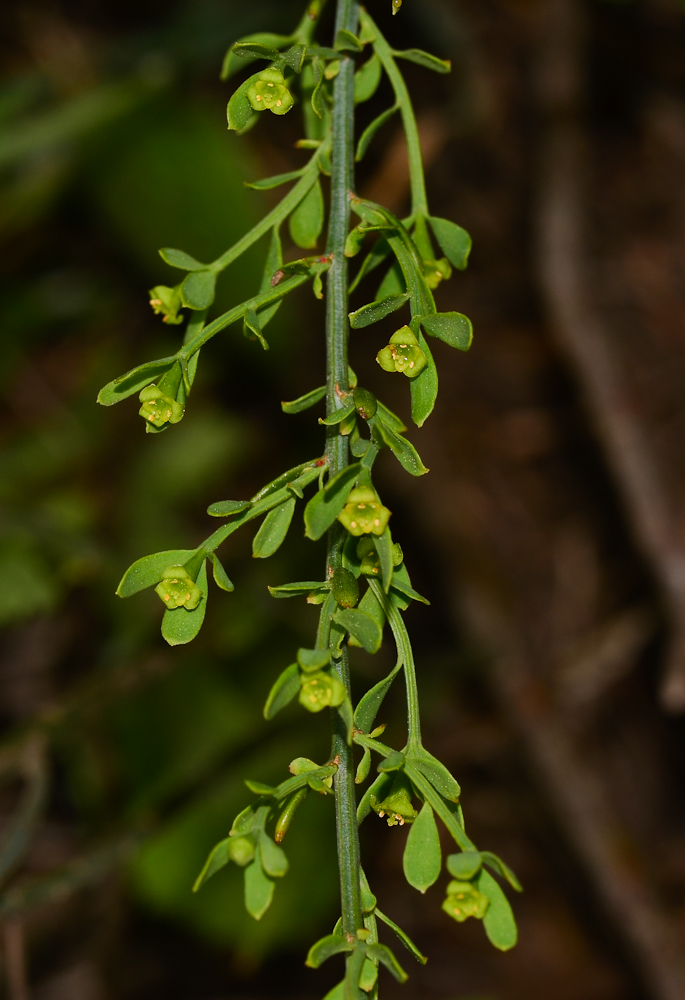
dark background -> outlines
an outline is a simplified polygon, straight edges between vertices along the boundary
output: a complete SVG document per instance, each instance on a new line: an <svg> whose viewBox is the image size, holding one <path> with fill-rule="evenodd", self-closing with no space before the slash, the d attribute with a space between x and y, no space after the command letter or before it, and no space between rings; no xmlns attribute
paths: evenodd
<svg viewBox="0 0 685 1000"><path fill-rule="evenodd" d="M212 594L205 628L191 647L170 649L159 637L160 602L150 592L123 603L113 593L124 568L143 553L194 544L208 532L207 503L248 496L283 469L321 451L321 432L311 414L286 418L277 404L323 382L322 308L307 291L287 302L269 330L269 354L229 329L207 347L185 420L160 437L145 436L134 399L106 411L93 402L99 386L137 363L171 353L178 334L150 314L147 288L175 277L157 255L158 246L175 246L208 260L233 242L271 203L241 182L299 166L297 113L263 122L243 140L225 132L224 106L232 88L217 79L224 50L241 33L290 29L301 11L292 3L5 0L0 18L0 309L0 667L3 985L8 1000L257 1000L323 997L338 969L304 970L305 948L335 922L337 891L330 803L308 801L285 841L292 867L260 924L244 915L238 870L224 870L195 897L189 889L205 855L248 799L243 777L278 782L292 756L327 757L327 720L288 710L267 726L260 716L265 693L298 644L310 645L315 609L269 599L266 584L317 577L323 552L295 531L269 562L251 560L249 537L233 536L225 560L237 590ZM521 943L505 956L491 950L475 920L458 927L440 912L442 883L420 897L400 874L404 832L370 819L362 831L369 875L383 909L403 925L430 959L401 990L406 1000L668 1000L685 998L685 848L683 720L685 697L685 9L674 0L463 0L406 0L398 17L376 0L369 9L398 48L420 45L454 62L450 78L405 63L419 118L432 210L467 227L475 240L471 266L438 291L439 308L464 310L474 321L476 342L466 357L437 345L442 392L427 427L410 432L432 474L410 481L389 456L379 460L379 482L417 587L433 602L408 614L417 652L426 743L460 778L468 831L479 845L504 855L526 886L516 903ZM398 121L389 123L359 170L359 191L405 212L409 185ZM406 415L407 382L383 374L373 360L393 325L355 332L350 355L362 382ZM260 281L262 246L224 273L216 310L241 300ZM356 691L383 675L392 659L389 641L377 657L355 656ZM384 708L391 743L403 739L401 691ZM363 123L390 103L385 84L360 116ZM373 278L353 300L361 306L375 291Z"/></svg>

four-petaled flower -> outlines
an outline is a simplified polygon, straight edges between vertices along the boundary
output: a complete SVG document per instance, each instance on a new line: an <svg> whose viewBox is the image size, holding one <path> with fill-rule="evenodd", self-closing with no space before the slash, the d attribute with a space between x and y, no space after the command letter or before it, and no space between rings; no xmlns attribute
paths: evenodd
<svg viewBox="0 0 685 1000"><path fill-rule="evenodd" d="M426 356L420 347L417 338L409 326L405 326L392 335L388 345L379 352L376 360L383 369L389 372L399 372L405 374L408 378L413 378L420 374L427 362Z"/></svg>
<svg viewBox="0 0 685 1000"><path fill-rule="evenodd" d="M274 114L283 115L291 109L294 103L293 97L285 84L284 76L281 71L273 67L269 67L262 72L257 79L247 90L247 97L252 108L256 111L271 110Z"/></svg>
<svg viewBox="0 0 685 1000"><path fill-rule="evenodd" d="M198 605L202 597L202 592L183 566L171 566L164 570L161 582L156 586L155 591L168 609L183 607L189 610L194 610Z"/></svg>
<svg viewBox="0 0 685 1000"><path fill-rule="evenodd" d="M174 399L167 395L157 385L150 385L143 389L139 396L142 405L138 414L156 427L161 428L167 423L174 424L181 420L185 412L183 406Z"/></svg>
<svg viewBox="0 0 685 1000"><path fill-rule="evenodd" d="M360 487L351 491L344 507L338 518L345 528L354 536L359 536L372 533L380 536L384 532L391 514L390 510L382 505L376 493L368 487Z"/></svg>

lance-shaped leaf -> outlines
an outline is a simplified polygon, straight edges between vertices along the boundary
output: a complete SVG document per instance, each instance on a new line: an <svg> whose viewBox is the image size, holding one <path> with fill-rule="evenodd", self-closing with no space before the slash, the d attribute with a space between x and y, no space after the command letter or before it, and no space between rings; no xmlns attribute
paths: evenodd
<svg viewBox="0 0 685 1000"><path fill-rule="evenodd" d="M341 423L354 412L356 408L354 402L351 402L337 410L329 416L319 419L319 423L328 426L334 426Z"/></svg>
<svg viewBox="0 0 685 1000"><path fill-rule="evenodd" d="M329 590L330 586L328 582L314 581L304 581L291 583L272 587L268 587L271 596L278 598L286 598L298 596L306 596L313 592L325 592Z"/></svg>
<svg viewBox="0 0 685 1000"><path fill-rule="evenodd" d="M391 589L397 593L410 598L410 599L430 606L430 602L402 580L397 578L397 570L394 570Z"/></svg>
<svg viewBox="0 0 685 1000"><path fill-rule="evenodd" d="M393 681L403 665L400 660L390 673L365 693L359 701L354 714L355 727L365 733L370 732L381 705Z"/></svg>
<svg viewBox="0 0 685 1000"><path fill-rule="evenodd" d="M110 406L136 393L158 379L173 367L177 360L175 356L172 356L143 364L116 378L103 387L98 394L97 401L100 405Z"/></svg>
<svg viewBox="0 0 685 1000"><path fill-rule="evenodd" d="M244 330L246 334L251 339L257 339L264 350L268 350L269 346L262 333L261 318L254 309L249 309L244 316ZM272 307L263 311L266 313L270 312Z"/></svg>
<svg viewBox="0 0 685 1000"><path fill-rule="evenodd" d="M229 500L212 503L206 512L212 516L227 517L234 516L247 510L252 506L252 501L236 501Z"/></svg>
<svg viewBox="0 0 685 1000"><path fill-rule="evenodd" d="M251 182L244 181L245 186L257 190L269 190L277 187L289 182L297 179L302 176L304 169L292 171Z"/></svg>
<svg viewBox="0 0 685 1000"><path fill-rule="evenodd" d="M173 267L188 271L197 271L205 269L208 266L198 261L190 255L181 250L170 248L163 248L158 251L163 260L168 264Z"/></svg>
<svg viewBox="0 0 685 1000"><path fill-rule="evenodd" d="M393 51L394 58L401 58L410 61L433 71L444 74L451 72L451 62L448 60L442 60L431 54L419 49L411 49L402 51Z"/></svg>
<svg viewBox="0 0 685 1000"><path fill-rule="evenodd" d="M357 71L354 78L354 100L355 104L363 103L371 98L375 92L380 82L382 69L382 66L378 55L374 53Z"/></svg>
<svg viewBox="0 0 685 1000"><path fill-rule="evenodd" d="M375 916L392 929L400 941L420 964L426 965L427 959L420 951L409 937L399 926L376 907L375 912Z"/></svg>
<svg viewBox="0 0 685 1000"><path fill-rule="evenodd" d="M239 87L234 93L230 99L227 106L227 118L229 130L242 131L251 119L254 112L247 95L248 89L259 79L260 73L255 73L246 80Z"/></svg>
<svg viewBox="0 0 685 1000"><path fill-rule="evenodd" d="M337 31L334 46L336 50L358 53L362 51L363 46L359 38L347 29L342 28Z"/></svg>
<svg viewBox="0 0 685 1000"><path fill-rule="evenodd" d="M192 892L197 892L204 883L214 874L230 862L230 858L228 852L228 846L229 838L225 838L216 845L210 853L204 865L193 886Z"/></svg>
<svg viewBox="0 0 685 1000"><path fill-rule="evenodd" d="M455 222L437 217L429 217L429 222L438 243L442 251L455 268L463 271L467 266L472 243L469 233Z"/></svg>
<svg viewBox="0 0 685 1000"><path fill-rule="evenodd" d="M424 803L417 817L410 828L403 857L403 868L406 879L411 885L422 893L437 881L441 871L442 859L439 835L432 808L429 803Z"/></svg>
<svg viewBox="0 0 685 1000"><path fill-rule="evenodd" d="M311 96L311 107L319 119L324 119L326 108L326 103L324 93L324 75L325 63L323 57L315 56L311 62L314 84ZM309 52L313 50L310 47Z"/></svg>
<svg viewBox="0 0 685 1000"><path fill-rule="evenodd" d="M140 558L127 569L116 590L116 594L123 598L129 597L143 590L156 585L161 581L164 570L171 566L184 565L196 550L168 550Z"/></svg>
<svg viewBox="0 0 685 1000"><path fill-rule="evenodd" d="M384 297L400 295L406 293L406 281L399 263L395 260L391 265L385 274L376 292L377 299L381 299Z"/></svg>
<svg viewBox="0 0 685 1000"><path fill-rule="evenodd" d="M280 50L291 43L291 37L272 33L261 32L248 35L236 42L229 48L224 59L220 78L224 81L236 72L245 67L245 58L254 58L249 52L245 52L244 56L236 54L234 50L236 46L240 46L253 41Z"/></svg>
<svg viewBox="0 0 685 1000"><path fill-rule="evenodd" d="M377 400L377 415L378 419L383 421L386 425L391 427L396 433L402 433L408 429L402 420L379 400Z"/></svg>
<svg viewBox="0 0 685 1000"><path fill-rule="evenodd" d="M484 928L491 943L500 950L507 951L514 947L517 941L517 926L511 907L501 887L485 868L482 868L476 880L476 885L479 891L489 899L489 905L483 919Z"/></svg>
<svg viewBox="0 0 685 1000"><path fill-rule="evenodd" d="M347 609L336 612L334 620L345 628L361 645L369 653L376 653L382 644L382 630L375 620L359 609Z"/></svg>
<svg viewBox="0 0 685 1000"><path fill-rule="evenodd" d="M331 934L317 941L309 950L305 964L311 968L318 968L331 957L337 954L351 952L355 946L341 935Z"/></svg>
<svg viewBox="0 0 685 1000"><path fill-rule="evenodd" d="M448 312L421 317L421 323L425 331L432 336L442 340L450 346L463 351L467 351L471 345L473 337L473 330L471 322L465 315L457 312Z"/></svg>
<svg viewBox="0 0 685 1000"><path fill-rule="evenodd" d="M228 592L232 592L234 590L234 586L227 574L222 564L214 552L212 555L213 571L213 578L216 584L222 589Z"/></svg>
<svg viewBox="0 0 685 1000"><path fill-rule="evenodd" d="M427 363L420 375L410 381L412 419L420 428L434 409L438 391L438 382L437 369L432 354L420 329L416 333L419 345L426 357Z"/></svg>
<svg viewBox="0 0 685 1000"><path fill-rule="evenodd" d="M421 476L429 471L423 463L414 446L406 439L397 433L382 421L375 420L375 423L385 444L389 447L404 469L413 476ZM423 376L419 375L419 379Z"/></svg>
<svg viewBox="0 0 685 1000"><path fill-rule="evenodd" d="M274 883L264 872L258 856L244 869L244 897L246 910L255 920L260 920L270 905L273 897Z"/></svg>
<svg viewBox="0 0 685 1000"><path fill-rule="evenodd" d="M300 676L298 664L294 662L280 674L270 691L263 712L265 719L270 720L298 694L300 689Z"/></svg>
<svg viewBox="0 0 685 1000"><path fill-rule="evenodd" d="M253 557L258 558L266 558L274 554L283 542L286 536L291 523L296 503L295 498L291 498L268 513L253 540Z"/></svg>
<svg viewBox="0 0 685 1000"><path fill-rule="evenodd" d="M496 855L488 851L483 851L481 855L483 862L500 875L518 892L522 892L523 888L519 880L513 871Z"/></svg>
<svg viewBox="0 0 685 1000"><path fill-rule="evenodd" d="M318 491L310 500L305 508L304 517L307 537L314 540L321 538L342 511L349 493L360 472L360 464L352 464L344 469L329 481L323 489Z"/></svg>
<svg viewBox="0 0 685 1000"><path fill-rule="evenodd" d="M354 329L363 328L379 321L398 309L409 300L409 294L390 295L378 301L372 302L349 314L350 325Z"/></svg>
<svg viewBox="0 0 685 1000"><path fill-rule="evenodd" d="M356 161L362 160L370 144L377 133L400 107L396 104L382 113L373 121L369 125L362 134L358 142L355 157Z"/></svg>
<svg viewBox="0 0 685 1000"><path fill-rule="evenodd" d="M259 855L263 870L268 876L276 878L282 877L287 873L289 865L284 850L279 846L262 830L259 836Z"/></svg>
<svg viewBox="0 0 685 1000"><path fill-rule="evenodd" d="M291 215L289 221L290 234L294 242L303 249L311 249L315 248L324 224L324 205L322 187L318 178Z"/></svg>
<svg viewBox="0 0 685 1000"><path fill-rule="evenodd" d="M272 61L279 57L279 50L262 42L254 41L246 41L244 42L236 42L233 46L233 53L240 58L262 59Z"/></svg>
<svg viewBox="0 0 685 1000"><path fill-rule="evenodd" d="M326 397L326 387L322 386L303 395L295 400L289 401L282 401L281 406L284 413L293 414L301 412L313 406Z"/></svg>
<svg viewBox="0 0 685 1000"><path fill-rule="evenodd" d="M364 612L375 621L382 633L386 620L386 615L380 603L371 589L372 588L368 588L362 598L358 606L357 610ZM361 646L362 644L351 635L347 643L351 646Z"/></svg>
<svg viewBox="0 0 685 1000"><path fill-rule="evenodd" d="M217 273L210 270L196 270L189 273L181 285L181 298L184 305L194 310L206 310L214 301Z"/></svg>
<svg viewBox="0 0 685 1000"><path fill-rule="evenodd" d="M248 789L257 795L268 797L274 796L276 792L276 788L261 782L249 779L246 779L244 783Z"/></svg>
<svg viewBox="0 0 685 1000"><path fill-rule="evenodd" d="M375 943L366 945L366 952L368 957L373 959L384 965L391 973L398 982L403 983L408 979L408 976L389 947L385 945Z"/></svg>
<svg viewBox="0 0 685 1000"><path fill-rule="evenodd" d="M202 592L202 596L196 608L188 611L185 607L179 607L173 610L167 609L163 616L161 633L164 638L171 646L185 644L193 640L199 632L205 617L207 598L207 572L205 559L196 580L196 585Z"/></svg>
<svg viewBox="0 0 685 1000"><path fill-rule="evenodd" d="M387 527L381 536L372 536L372 540L379 558L383 589L388 593L393 577L393 545L390 531Z"/></svg>
<svg viewBox="0 0 685 1000"><path fill-rule="evenodd" d="M354 291L357 286L362 279L387 259L391 252L390 246L385 238L381 238L375 245L372 251L367 255L349 288L350 293Z"/></svg>
<svg viewBox="0 0 685 1000"><path fill-rule="evenodd" d="M446 767L423 747L420 751L414 751L407 757L411 762L441 795L449 801L457 802L461 793L459 784Z"/></svg>

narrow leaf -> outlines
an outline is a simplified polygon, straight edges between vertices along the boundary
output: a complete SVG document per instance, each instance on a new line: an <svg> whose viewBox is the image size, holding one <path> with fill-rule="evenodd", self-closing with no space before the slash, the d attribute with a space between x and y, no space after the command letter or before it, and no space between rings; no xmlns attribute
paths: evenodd
<svg viewBox="0 0 685 1000"><path fill-rule="evenodd" d="M436 758L423 748L419 752L413 751L409 758L411 762L430 782L433 787L445 798L452 802L457 802L461 793L459 784L446 767Z"/></svg>
<svg viewBox="0 0 685 1000"><path fill-rule="evenodd" d="M255 73L242 83L229 100L227 107L227 120L229 130L242 131L246 126L252 117L254 113L248 98L247 93L248 89L258 80L260 73Z"/></svg>
<svg viewBox="0 0 685 1000"><path fill-rule="evenodd" d="M439 878L442 864L442 858L439 835L432 808L428 803L424 803L416 819L410 828L403 857L403 868L405 876L410 885L423 893Z"/></svg>
<svg viewBox="0 0 685 1000"><path fill-rule="evenodd" d="M297 499L291 498L268 513L253 540L253 558L266 558L274 554L283 542L286 536L291 523Z"/></svg>
<svg viewBox="0 0 685 1000"><path fill-rule="evenodd" d="M260 920L270 905L273 897L274 883L263 871L258 856L244 870L244 897L246 910L255 920Z"/></svg>
<svg viewBox="0 0 685 1000"><path fill-rule="evenodd" d="M404 469L413 476L421 476L429 471L423 463L414 446L407 440L381 421L374 421L385 444L389 447ZM415 381L422 377L423 372Z"/></svg>
<svg viewBox="0 0 685 1000"><path fill-rule="evenodd" d="M491 852L485 851L481 855L485 864L497 873L504 877L509 884L518 892L522 892L523 888L519 880L513 871L496 855Z"/></svg>
<svg viewBox="0 0 685 1000"><path fill-rule="evenodd" d="M250 42L236 42L233 46L232 50L235 55L241 58L263 59L272 61L278 58L279 54L279 50L262 42L252 41Z"/></svg>
<svg viewBox="0 0 685 1000"><path fill-rule="evenodd" d="M408 979L408 976L389 947L385 945L375 943L367 945L366 952L369 958L375 959L387 968L398 982L403 983Z"/></svg>
<svg viewBox="0 0 685 1000"><path fill-rule="evenodd" d="M284 413L293 414L301 412L311 407L326 397L326 387L322 386L305 394L297 399L292 401L282 401L281 406Z"/></svg>
<svg viewBox="0 0 685 1000"><path fill-rule="evenodd" d="M365 130L358 141L355 158L357 162L362 160L370 144L379 130L386 124L398 109L399 105L394 105L378 116Z"/></svg>
<svg viewBox="0 0 685 1000"><path fill-rule="evenodd" d="M287 598L297 596L305 596L312 592L326 591L330 588L326 582L316 581L307 581L303 582L296 582L273 587L268 587L270 594L275 598Z"/></svg>
<svg viewBox="0 0 685 1000"><path fill-rule="evenodd" d="M379 321L398 309L409 300L409 294L392 295L377 301L368 304L349 314L350 325L354 329L362 328Z"/></svg>
<svg viewBox="0 0 685 1000"><path fill-rule="evenodd" d="M472 244L471 238L468 232L460 226L449 220L436 217L429 217L429 222L436 239L442 250L454 267L463 271L467 266Z"/></svg>
<svg viewBox="0 0 685 1000"><path fill-rule="evenodd" d="M169 370L178 360L173 356L142 364L110 382L101 389L97 397L97 402L105 406L113 405L139 391L155 381Z"/></svg>
<svg viewBox="0 0 685 1000"><path fill-rule="evenodd" d="M386 617L383 608L370 587L368 587L356 609L362 611L374 620L382 631L386 622ZM350 636L347 643L351 646L361 646L361 643L356 640L353 636Z"/></svg>
<svg viewBox="0 0 685 1000"><path fill-rule="evenodd" d="M360 468L358 464L349 465L339 473L311 498L305 509L304 516L307 537L314 540L320 539L338 516L344 507L347 496L359 474Z"/></svg>
<svg viewBox="0 0 685 1000"><path fill-rule="evenodd" d="M218 557L213 552L212 556L213 570L213 578L216 584L222 589L228 592L232 592L234 590L234 586Z"/></svg>
<svg viewBox="0 0 685 1000"><path fill-rule="evenodd" d="M270 691L263 712L265 719L270 720L298 694L300 689L300 677L298 663L293 663L280 674Z"/></svg>
<svg viewBox="0 0 685 1000"><path fill-rule="evenodd" d="M437 370L432 354L420 329L416 333L419 344L427 359L427 365L417 377L412 379L410 385L412 419L420 428L434 409L438 391L438 381Z"/></svg>
<svg viewBox="0 0 685 1000"><path fill-rule="evenodd" d="M346 609L336 612L333 619L344 627L363 647L369 653L376 653L382 644L382 631L377 622L364 612L357 609Z"/></svg>
<svg viewBox="0 0 685 1000"><path fill-rule="evenodd" d="M171 566L183 565L193 554L197 550L169 550L140 558L127 569L115 592L119 597L126 598L155 585L161 581L164 570Z"/></svg>
<svg viewBox="0 0 685 1000"><path fill-rule="evenodd" d="M323 57L315 56L311 63L314 80L314 86L311 96L311 105L313 110L319 119L323 119L326 111L326 104L323 85L324 81L324 75L325 63Z"/></svg>
<svg viewBox="0 0 685 1000"><path fill-rule="evenodd" d="M196 584L202 592L202 596L196 608L190 611L183 607L165 611L162 621L161 633L164 639L172 646L186 644L194 639L199 632L205 617L207 598L207 568L204 560L196 581Z"/></svg>
<svg viewBox="0 0 685 1000"><path fill-rule="evenodd" d="M376 292L377 299L381 299L385 297L404 294L406 291L406 282L399 262L396 259L390 266L380 284Z"/></svg>
<svg viewBox="0 0 685 1000"><path fill-rule="evenodd" d="M316 181L291 215L289 221L290 234L294 242L303 249L311 249L315 248L324 223L324 207L323 194L320 179Z"/></svg>
<svg viewBox="0 0 685 1000"><path fill-rule="evenodd" d="M259 837L259 855L264 872L269 876L276 878L282 877L287 873L289 866L287 858L283 849L279 846L262 830Z"/></svg>
<svg viewBox="0 0 685 1000"><path fill-rule="evenodd" d="M181 296L183 304L189 308L196 310L205 310L214 302L216 279L217 275L214 271L206 270L190 272L184 280L181 289Z"/></svg>
<svg viewBox="0 0 685 1000"><path fill-rule="evenodd" d="M418 962L424 966L428 959L422 954L406 933L396 924L376 907L375 910L375 916L392 929L402 943Z"/></svg>
<svg viewBox="0 0 685 1000"><path fill-rule="evenodd" d="M450 346L463 351L467 351L471 345L473 337L473 328L470 320L463 314L456 312L450 312L421 317L421 323L425 331L432 336L442 340Z"/></svg>
<svg viewBox="0 0 685 1000"><path fill-rule="evenodd" d="M354 717L355 727L365 733L370 732L381 705L393 681L401 669L402 665L401 660L387 676L380 681L364 694L356 707Z"/></svg>
<svg viewBox="0 0 685 1000"><path fill-rule="evenodd" d="M410 61L433 71L444 74L451 72L451 62L448 60L442 60L431 54L419 49L411 49L402 51L393 51L394 58L401 58Z"/></svg>
<svg viewBox="0 0 685 1000"><path fill-rule="evenodd" d="M382 69L382 66L378 55L374 53L356 72L354 78L354 100L355 104L363 103L371 98L375 92L380 82Z"/></svg>
<svg viewBox="0 0 685 1000"><path fill-rule="evenodd" d="M227 850L229 837L216 844L210 853L204 865L193 886L192 892L197 892L203 884L230 861L229 855Z"/></svg>
<svg viewBox="0 0 685 1000"><path fill-rule="evenodd" d="M500 950L507 951L514 947L517 942L517 925L511 907L501 887L485 868L482 868L476 881L477 888L490 900L489 905L483 919L483 923L487 936L493 945Z"/></svg>
<svg viewBox="0 0 685 1000"><path fill-rule="evenodd" d="M385 238L381 238L377 242L372 250L367 255L349 288L350 293L354 291L357 286L364 277L385 261L391 252L390 246Z"/></svg>
<svg viewBox="0 0 685 1000"><path fill-rule="evenodd" d="M418 602L420 602L426 605L430 605L430 601L429 601L410 586L403 581L397 579L397 570L394 570L391 589L400 594Z"/></svg>
<svg viewBox="0 0 685 1000"><path fill-rule="evenodd" d="M236 45L252 42L257 42L278 49L282 49L291 42L291 36L285 36L271 33L262 32L249 35L241 39L229 48L224 59L221 74L221 80L226 80L236 72L245 67L245 62L244 58L235 54L234 49Z"/></svg>
<svg viewBox="0 0 685 1000"><path fill-rule="evenodd" d="M340 423L353 413L355 410L355 403L352 402L342 407L329 416L319 419L319 423L328 426L334 426Z"/></svg>
<svg viewBox="0 0 685 1000"><path fill-rule="evenodd" d="M373 543L379 558L381 569L382 584L386 594L389 590L393 576L393 545L390 531L387 527L381 536L372 536Z"/></svg>
<svg viewBox="0 0 685 1000"><path fill-rule="evenodd" d="M311 968L317 968L331 957L337 954L350 952L353 950L353 946L345 937L333 934L331 934L317 941L309 950L305 964Z"/></svg>
<svg viewBox="0 0 685 1000"><path fill-rule="evenodd" d="M401 433L407 430L406 426L400 418L388 408L379 400L377 400L377 417L393 429L396 433Z"/></svg>
<svg viewBox="0 0 685 1000"><path fill-rule="evenodd" d="M252 505L251 501L236 501L229 500L212 503L206 512L212 516L228 517L236 515L249 509Z"/></svg>
<svg viewBox="0 0 685 1000"><path fill-rule="evenodd" d="M361 41L349 30L342 28L337 31L334 46L335 50L346 51L357 53L361 52L363 48Z"/></svg>
<svg viewBox="0 0 685 1000"><path fill-rule="evenodd" d="M245 186L257 190L268 190L272 189L301 177L304 171L302 169L294 171L288 172L251 182L244 182Z"/></svg>
<svg viewBox="0 0 685 1000"><path fill-rule="evenodd" d="M189 271L196 271L205 269L206 265L198 261L190 255L183 251L171 248L163 248L158 251L163 260L170 266Z"/></svg>

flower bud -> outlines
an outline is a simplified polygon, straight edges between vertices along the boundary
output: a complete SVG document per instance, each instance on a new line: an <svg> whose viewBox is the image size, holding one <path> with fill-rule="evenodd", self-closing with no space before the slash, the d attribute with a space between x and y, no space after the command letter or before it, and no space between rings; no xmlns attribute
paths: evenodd
<svg viewBox="0 0 685 1000"><path fill-rule="evenodd" d="M183 317L177 313L182 305L180 291L180 285L173 288L166 286L160 285L150 289L150 304L156 314L163 314L163 322L168 324L177 325L183 322Z"/></svg>
<svg viewBox="0 0 685 1000"><path fill-rule="evenodd" d="M372 533L378 535L383 534L391 514L388 508L384 507L373 490L367 487L361 487L351 491L347 499L345 506L338 519L351 534L357 536Z"/></svg>
<svg viewBox="0 0 685 1000"><path fill-rule="evenodd" d="M398 772L394 780L389 793L381 802L376 802L372 799L372 806L381 818L385 818L389 826L400 825L413 822L418 813L413 807L411 802L413 791L410 783L403 773Z"/></svg>
<svg viewBox="0 0 685 1000"><path fill-rule="evenodd" d="M247 90L247 97L252 108L256 111L270 110L277 115L282 115L288 112L294 104L293 98L287 87L282 72L274 67L269 67L262 72L259 77Z"/></svg>
<svg viewBox="0 0 685 1000"><path fill-rule="evenodd" d="M423 369L427 362L426 356L420 347L417 339L409 326L404 326L391 337L389 345L382 349L377 356L377 361L384 370L391 372L400 372L411 378L416 377Z"/></svg>
<svg viewBox="0 0 685 1000"><path fill-rule="evenodd" d="M373 393L360 387L356 387L353 392L353 398L357 412L363 419L367 420L373 417L377 411L377 400Z"/></svg>
<svg viewBox="0 0 685 1000"><path fill-rule="evenodd" d="M447 885L447 896L442 905L442 909L451 917L461 923L471 916L481 919L486 913L489 903L489 899L470 882L452 881Z"/></svg>
<svg viewBox="0 0 685 1000"><path fill-rule="evenodd" d="M181 420L184 414L184 407L170 396L165 393L156 385L151 385L144 388L139 395L142 405L139 411L140 416L157 428L161 428L166 424L176 424Z"/></svg>
<svg viewBox="0 0 685 1000"><path fill-rule="evenodd" d="M334 570L331 582L331 591L337 603L343 608L350 608L354 607L359 599L359 586L354 575L350 570L341 567Z"/></svg>
<svg viewBox="0 0 685 1000"><path fill-rule="evenodd" d="M162 580L155 589L155 591L168 609L175 609L183 606L188 610L194 610L198 605L202 596L202 592L187 572L183 566L171 566L164 570Z"/></svg>
<svg viewBox="0 0 685 1000"><path fill-rule="evenodd" d="M244 867L252 861L255 855L255 847L254 840L249 836L229 836L227 847L227 852L231 860L241 867Z"/></svg>
<svg viewBox="0 0 685 1000"><path fill-rule="evenodd" d="M322 671L313 675L303 675L299 699L301 705L310 712L316 713L327 707L336 707L344 701L347 693L344 685L336 675Z"/></svg>

